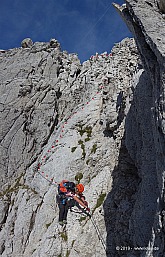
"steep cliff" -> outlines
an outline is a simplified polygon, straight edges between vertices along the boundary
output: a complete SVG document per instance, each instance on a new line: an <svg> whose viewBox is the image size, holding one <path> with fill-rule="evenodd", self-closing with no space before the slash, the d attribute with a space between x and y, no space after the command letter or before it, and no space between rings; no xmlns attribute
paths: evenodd
<svg viewBox="0 0 165 257"><path fill-rule="evenodd" d="M69 257L97 257L106 256L110 257L125 256L131 257L142 256L163 256L164 252L164 99L165 72L164 59L165 54L163 33L165 29L165 21L162 14L154 1L138 1L128 0L124 6L115 5L135 36L136 44L133 39L125 39L114 46L111 53L93 56L87 61L81 64L76 54L69 54L65 51L61 51L59 43L53 39L48 43L34 43L29 39L23 40L21 48L0 52L1 89L1 140L0 147L1 151L0 206L0 253L2 257ZM62 179L79 180L85 185L85 195L91 209L92 220L75 207L68 213L68 223L64 231L58 223L58 208L56 200L57 185Z"/></svg>
<svg viewBox="0 0 165 257"><path fill-rule="evenodd" d="M140 253L133 252L135 256L164 256L164 189L165 185L164 178L165 175L164 170L165 165L164 158L164 144L165 140L164 135L164 97L165 75L165 28L164 11L163 7L164 1L159 1L158 6L156 1L131 1L127 0L126 5L120 6L113 4L117 9L134 35L143 64L144 70L138 78L135 76L136 81L135 85L133 101L128 115L126 121L126 147L138 170L138 174L141 179L137 195L138 199L135 204L129 223L129 230L130 238L132 242L132 246L144 247Z"/></svg>
<svg viewBox="0 0 165 257"><path fill-rule="evenodd" d="M106 232L104 211L102 206L107 194L112 189L113 171L118 162L122 139L124 134L125 117L128 112L132 95L131 83L133 75L138 67L138 55L134 40L126 39L114 47L111 54L105 53L101 55L92 57L81 65L76 55L61 51L59 45L54 39L47 43L36 43L29 46L24 43L22 48L10 50L1 54L1 68L2 72L1 83L2 130L1 141L2 174L1 179L1 226L0 239L2 256L70 256L101 256L106 254L90 219L86 218L80 213L70 212L68 216L67 232L61 231L58 224L58 208L56 202L57 184L51 184L47 181L53 179L53 182L59 182L64 178L74 181L77 174L83 175L81 181L85 186L85 193L99 231L103 236L103 241L106 241ZM136 190L136 179L133 178L130 190L133 195ZM131 164L131 168L136 174L136 168ZM108 209L105 205L105 214ZM126 158L130 158L126 152Z"/></svg>

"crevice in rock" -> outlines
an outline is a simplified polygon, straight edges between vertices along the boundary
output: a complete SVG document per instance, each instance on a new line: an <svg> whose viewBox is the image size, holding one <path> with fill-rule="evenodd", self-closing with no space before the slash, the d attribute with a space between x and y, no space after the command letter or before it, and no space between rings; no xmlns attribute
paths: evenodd
<svg viewBox="0 0 165 257"><path fill-rule="evenodd" d="M41 151L41 149L38 153L37 151L37 156L32 156L32 159L28 161L30 162L26 165L26 170L28 168L37 161L39 154L40 156Z"/></svg>
<svg viewBox="0 0 165 257"><path fill-rule="evenodd" d="M5 250L5 242L3 242L0 248L0 254L2 255Z"/></svg>
<svg viewBox="0 0 165 257"><path fill-rule="evenodd" d="M5 205L4 211L5 213L4 217L0 224L0 231L1 231L4 224L5 224L8 217L9 207L9 202L11 202L11 200L8 200L10 201L6 204Z"/></svg>
<svg viewBox="0 0 165 257"><path fill-rule="evenodd" d="M58 100L62 95L62 92L61 92L59 87L57 92L56 90L56 96Z"/></svg>
<svg viewBox="0 0 165 257"><path fill-rule="evenodd" d="M145 1L149 6L153 7L153 4L147 1Z"/></svg>
<svg viewBox="0 0 165 257"><path fill-rule="evenodd" d="M37 213L43 202L43 199L39 205L38 205L36 209L32 214L30 221L29 228L26 240L24 244L24 252L26 250L26 246L27 246L29 242L29 238L31 233L33 229L35 224L35 220Z"/></svg>
<svg viewBox="0 0 165 257"><path fill-rule="evenodd" d="M110 137L110 138L114 136L113 133L113 131L109 130L104 130L103 133L105 137Z"/></svg>
<svg viewBox="0 0 165 257"><path fill-rule="evenodd" d="M48 142L48 141L50 138L55 129L56 125L57 127L58 121L58 115L57 115L50 129L49 133L47 137L41 145L41 147L44 147Z"/></svg>
<svg viewBox="0 0 165 257"><path fill-rule="evenodd" d="M59 77L60 73L60 69L61 68L57 67L57 79Z"/></svg>
<svg viewBox="0 0 165 257"><path fill-rule="evenodd" d="M81 73L81 69L77 69L76 74L76 79Z"/></svg>

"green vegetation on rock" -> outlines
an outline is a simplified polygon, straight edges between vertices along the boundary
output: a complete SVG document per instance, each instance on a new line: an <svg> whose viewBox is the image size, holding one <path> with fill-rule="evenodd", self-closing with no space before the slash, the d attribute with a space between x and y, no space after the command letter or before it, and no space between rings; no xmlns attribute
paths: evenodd
<svg viewBox="0 0 165 257"><path fill-rule="evenodd" d="M84 220L86 220L86 216L81 216L79 220L81 222Z"/></svg>
<svg viewBox="0 0 165 257"><path fill-rule="evenodd" d="M71 246L72 248L76 240L73 240Z"/></svg>
<svg viewBox="0 0 165 257"><path fill-rule="evenodd" d="M91 154L96 152L97 148L97 144L94 144L91 150Z"/></svg>
<svg viewBox="0 0 165 257"><path fill-rule="evenodd" d="M46 223L46 227L48 230L48 228L51 224L52 223L48 223L47 225Z"/></svg>
<svg viewBox="0 0 165 257"><path fill-rule="evenodd" d="M72 147L71 150L72 154L76 149L77 147Z"/></svg>
<svg viewBox="0 0 165 257"><path fill-rule="evenodd" d="M67 250L66 255L66 257L69 257L70 253L70 250Z"/></svg>
<svg viewBox="0 0 165 257"><path fill-rule="evenodd" d="M94 212L94 211L102 205L104 201L106 194L107 193L102 193L99 195L99 199L98 197L96 205L94 208L92 212L93 214Z"/></svg>
<svg viewBox="0 0 165 257"><path fill-rule="evenodd" d="M64 241L66 241L68 240L67 233L66 232L61 232L59 233L61 237Z"/></svg>
<svg viewBox="0 0 165 257"><path fill-rule="evenodd" d="M83 141L81 140L79 140L78 143L80 145L83 152L82 153L82 159L85 159L86 154L85 149L85 145Z"/></svg>
<svg viewBox="0 0 165 257"><path fill-rule="evenodd" d="M90 138L92 133L92 127L91 126L87 126L83 128L83 125L79 125L79 127L78 131L82 137L85 132L87 134L87 138Z"/></svg>
<svg viewBox="0 0 165 257"><path fill-rule="evenodd" d="M75 177L75 180L79 183L81 182L79 181L83 178L83 174L80 172L78 172Z"/></svg>

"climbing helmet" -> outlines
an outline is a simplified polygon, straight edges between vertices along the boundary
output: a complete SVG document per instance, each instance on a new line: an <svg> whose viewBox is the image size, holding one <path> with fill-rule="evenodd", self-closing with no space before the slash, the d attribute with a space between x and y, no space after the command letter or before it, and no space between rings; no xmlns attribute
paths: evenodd
<svg viewBox="0 0 165 257"><path fill-rule="evenodd" d="M84 185L82 184L78 184L77 183L76 188L80 194L81 193L84 191Z"/></svg>

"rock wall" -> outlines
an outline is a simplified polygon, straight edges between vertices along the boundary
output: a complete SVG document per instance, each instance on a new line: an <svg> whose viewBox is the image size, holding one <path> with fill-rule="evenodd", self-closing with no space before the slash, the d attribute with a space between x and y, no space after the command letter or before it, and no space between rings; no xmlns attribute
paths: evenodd
<svg viewBox="0 0 165 257"><path fill-rule="evenodd" d="M132 96L132 79L134 74L141 70L141 66L136 46L133 39L126 39L116 45L110 54L104 53L92 57L81 65L76 55L60 50L60 45L56 40L52 40L48 43L33 43L28 39L23 41L22 48L1 52L1 105L2 109L1 152L1 198L0 207L1 211L0 252L1 256L23 257L36 256L58 256L103 256L115 253L114 246L109 249L109 238L111 229L108 222L109 212L106 196L110 193L115 195L116 203L125 200L121 190L115 194L113 186L118 175L117 167L121 165L123 170L123 177L121 181L121 189L129 183L127 194L132 198L138 187L135 183L140 181L136 168L123 143L123 139L125 135L125 120L130 108ZM89 202L94 223L76 208L68 214L68 222L66 231L62 231L58 223L58 207L56 201L57 185L63 178L75 181L75 175L82 177L81 181L85 186L85 196ZM102 236L102 244L97 234L94 225L99 228L99 232ZM132 200L129 212L130 213L135 200ZM125 168L129 170L130 174L127 178ZM129 205L129 198L122 206ZM114 218L115 211L112 207L113 212L112 219ZM119 228L121 232L123 227Z"/></svg>
<svg viewBox="0 0 165 257"><path fill-rule="evenodd" d="M126 132L126 136L125 140L127 149L138 170L138 175L141 180L137 194L137 199L135 203L134 208L129 221L129 226L128 233L131 247L135 256L164 256L164 169L165 165L164 160L164 94L165 50L164 46L165 40L164 36L165 28L165 22L163 14L160 11L155 1L126 1L126 5L120 6L115 4L115 6L123 18L134 35L143 64L144 71L140 72L138 77L137 74L133 81L134 88L133 99L130 110L127 116L125 128ZM128 252L126 256L131 256L132 252ZM136 246L143 249L137 251Z"/></svg>

